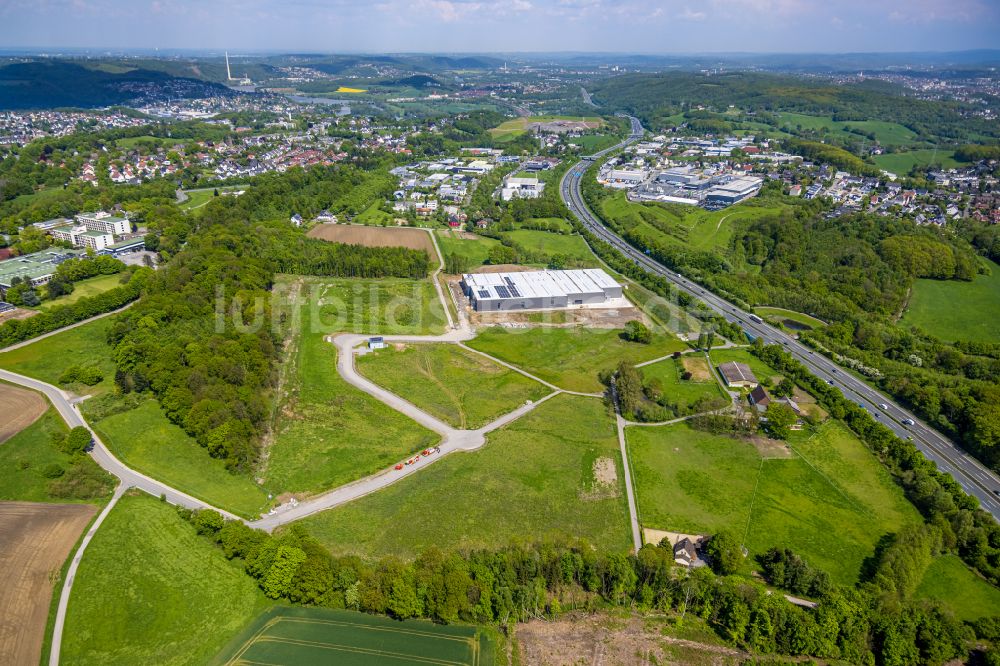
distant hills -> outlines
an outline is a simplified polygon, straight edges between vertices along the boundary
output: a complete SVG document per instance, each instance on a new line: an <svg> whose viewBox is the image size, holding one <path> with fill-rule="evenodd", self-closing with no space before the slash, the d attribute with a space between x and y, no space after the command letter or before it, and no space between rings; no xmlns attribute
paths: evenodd
<svg viewBox="0 0 1000 666"><path fill-rule="evenodd" d="M150 99L158 97L193 98L234 94L225 86L197 79L171 76L167 73L142 69L123 71L110 71L85 67L72 62L53 60L41 60L26 62L16 62L0 67L0 109L9 110L43 109L65 107L92 108L131 103L141 99Z"/></svg>

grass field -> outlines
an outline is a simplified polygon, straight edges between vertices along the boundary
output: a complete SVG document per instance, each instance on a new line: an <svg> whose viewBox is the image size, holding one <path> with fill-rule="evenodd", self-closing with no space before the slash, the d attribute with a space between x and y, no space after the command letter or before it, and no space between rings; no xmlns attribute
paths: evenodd
<svg viewBox="0 0 1000 666"><path fill-rule="evenodd" d="M437 625L427 621L414 620L402 621L350 611L320 608L278 607L266 611L241 633L212 663L217 664L268 664L274 666L297 666L301 664L342 664L346 666L364 666L389 663L403 666L425 664L445 664L457 666L493 666L495 647L493 641L474 627L455 625Z"/></svg>
<svg viewBox="0 0 1000 666"><path fill-rule="evenodd" d="M506 329L495 327L484 330L467 344L471 347L486 352L567 390L599 393L603 388L597 377L600 370L613 369L622 360L638 363L687 349L686 345L676 338L655 334L651 344L640 344L624 341L620 336L621 331L613 329L558 328Z"/></svg>
<svg viewBox="0 0 1000 666"><path fill-rule="evenodd" d="M744 541L752 556L764 552L772 546L786 546L845 585L856 582L864 559L872 554L880 537L921 519L880 464L844 425L830 420L814 432L793 433L793 456L762 458L755 447L747 442L697 431L684 424L650 428L633 427L627 430L641 522L644 526L680 532L710 534L727 528Z"/></svg>
<svg viewBox="0 0 1000 666"><path fill-rule="evenodd" d="M504 233L503 236L529 251L542 254L549 258L559 255L566 257L573 265L593 267L601 266L582 236L563 234L527 229L520 229Z"/></svg>
<svg viewBox="0 0 1000 666"><path fill-rule="evenodd" d="M181 210L188 211L196 211L214 199L216 188L221 193L227 191L245 189L249 186L243 185L234 185L232 186L221 186L214 188L198 189L187 191L188 199L178 205Z"/></svg>
<svg viewBox="0 0 1000 666"><path fill-rule="evenodd" d="M689 405L700 399L714 397L726 399L727 397L713 376L706 381L686 380L681 379L684 368L680 360L666 359L640 368L646 381L657 379L661 382L664 395L669 397L672 402L676 402L678 406Z"/></svg>
<svg viewBox="0 0 1000 666"><path fill-rule="evenodd" d="M520 117L508 120L489 130L495 140L499 142L509 141L525 133L530 123L546 123L560 120L593 123L597 123L594 127L601 125L604 121L598 117L545 115L547 116L536 116Z"/></svg>
<svg viewBox="0 0 1000 666"><path fill-rule="evenodd" d="M569 139L569 142L580 146L582 154L590 154L612 146L621 141L621 137L611 134L598 134L596 135L585 135Z"/></svg>
<svg viewBox="0 0 1000 666"><path fill-rule="evenodd" d="M626 230L631 229L641 236L656 242L673 244L699 250L717 250L727 248L735 226L739 222L779 213L782 209L781 204L760 202L753 199L718 211L707 211L699 207L676 204L634 203L628 201L624 192L617 192L602 201L602 214L606 219L615 220Z"/></svg>
<svg viewBox="0 0 1000 666"><path fill-rule="evenodd" d="M52 436L65 434L68 430L54 408L50 408L39 419L0 445L0 501L65 502L66 499L53 497L48 491L51 480L43 474L49 465L57 465L65 471L71 465L71 457L61 451L53 444ZM96 471L97 465L88 457L78 463Z"/></svg>
<svg viewBox="0 0 1000 666"><path fill-rule="evenodd" d="M848 131L850 129L856 129L866 133L873 132L880 143L886 146L899 146L912 144L917 136L910 130L904 126L896 123L875 120L857 121L836 121L830 116L817 116L788 112L778 113L781 120L781 126L800 127L805 130L819 130L825 127L832 135L861 141L861 137Z"/></svg>
<svg viewBox="0 0 1000 666"><path fill-rule="evenodd" d="M556 217L548 217L546 218L531 218L524 223L515 223L515 228L521 228L530 224L542 223L548 225L551 229L556 229L564 233L569 234L573 233L573 227L567 220Z"/></svg>
<svg viewBox="0 0 1000 666"><path fill-rule="evenodd" d="M178 426L169 421L156 401L151 399L144 402L137 408L94 421L93 426L109 449L128 466L213 505L246 517L255 518L267 507L268 501L265 492L247 476L230 473L225 468L223 461L211 457L208 452Z"/></svg>
<svg viewBox="0 0 1000 666"><path fill-rule="evenodd" d="M121 278L120 274L98 276L74 283L74 289L72 293L42 303L37 309L46 310L54 306L68 305L84 298L94 296L119 286Z"/></svg>
<svg viewBox="0 0 1000 666"><path fill-rule="evenodd" d="M95 386L74 385L63 386L79 393L95 396L113 389L116 366L111 356L111 349L106 342L106 333L113 320L109 316L49 337L13 351L0 353L0 368L35 378L59 386L59 377L67 367L78 364L95 365L101 369L104 380Z"/></svg>
<svg viewBox="0 0 1000 666"><path fill-rule="evenodd" d="M770 321L781 324L792 329L810 330L822 327L826 325L824 322L807 314L776 307L755 307L754 312L760 316Z"/></svg>
<svg viewBox="0 0 1000 666"><path fill-rule="evenodd" d="M142 494L124 496L96 533L79 566L69 604L62 647L62 662L78 665L204 664L221 650L230 637L245 625L267 605L254 580L243 572L241 565L230 561L210 541L196 535L194 528L181 519L172 506Z"/></svg>
<svg viewBox="0 0 1000 666"><path fill-rule="evenodd" d="M297 277L303 297L307 298L306 307L301 310L304 329L317 333L350 332L368 334L438 334L444 331L445 317L442 305L430 280L412 280L400 278L365 279Z"/></svg>
<svg viewBox="0 0 1000 666"><path fill-rule="evenodd" d="M955 168L961 165L954 157L954 151L927 149L920 149L907 152L889 153L875 156L874 160L878 167L898 176L906 176L914 166L926 166L930 164L939 164L944 168Z"/></svg>
<svg viewBox="0 0 1000 666"><path fill-rule="evenodd" d="M599 399L560 395L547 401L525 416L491 435L485 447L473 452L451 454L428 468L374 494L303 520L310 532L338 554L354 554L367 558L388 554L410 556L432 546L442 549L496 547L510 542L582 537L600 550L624 551L629 545L628 515L622 485L621 465L614 423ZM617 477L611 485L598 484L594 469L599 458L612 461Z"/></svg>
<svg viewBox="0 0 1000 666"><path fill-rule="evenodd" d="M769 366L745 349L735 348L729 348L725 349L713 349L710 353L710 357L713 364L713 370L723 363L732 361L745 363L751 368L758 380L762 381L766 378L780 376L778 372Z"/></svg>
<svg viewBox="0 0 1000 666"><path fill-rule="evenodd" d="M971 282L947 281L920 279L915 281L908 306L901 320L904 326L912 325L947 341L1000 342L1000 318L983 314L1000 312L1000 265L983 258L991 271L991 275L979 275Z"/></svg>
<svg viewBox="0 0 1000 666"><path fill-rule="evenodd" d="M478 236L474 238L460 238L453 232L449 230L438 230L437 235L437 241L442 254L446 257L452 253L465 258L472 269L486 263L491 248L499 244L499 240Z"/></svg>
<svg viewBox="0 0 1000 666"><path fill-rule="evenodd" d="M973 621L983 617L1000 615L1000 590L990 584L975 573L956 555L943 555L937 557L928 568L915 593L917 598L937 601L953 612L960 620Z"/></svg>
<svg viewBox="0 0 1000 666"><path fill-rule="evenodd" d="M458 428L475 429L520 406L527 400L536 400L551 392L548 388L511 370L499 365L480 355L453 344L407 345L402 351L391 347L361 356L357 361L358 369L362 374L433 415Z"/></svg>
<svg viewBox="0 0 1000 666"><path fill-rule="evenodd" d="M303 316L303 327L292 336L282 369L284 385L273 428L273 438L264 475L266 487L275 494L282 492L315 492L355 480L389 465L410 454L437 442L438 436L345 382L336 371L337 350L333 344L325 341L323 332L314 332L308 316ZM292 313L295 302L300 311L309 309L313 293L309 286L319 284L316 294L325 293L324 279L304 280L298 300L288 292L287 301L280 306ZM281 277L285 285L299 278Z"/></svg>
<svg viewBox="0 0 1000 666"><path fill-rule="evenodd" d="M394 216L381 210L381 201L374 201L367 209L361 212L358 216L353 219L353 223L368 225L381 225L384 223L392 223Z"/></svg>

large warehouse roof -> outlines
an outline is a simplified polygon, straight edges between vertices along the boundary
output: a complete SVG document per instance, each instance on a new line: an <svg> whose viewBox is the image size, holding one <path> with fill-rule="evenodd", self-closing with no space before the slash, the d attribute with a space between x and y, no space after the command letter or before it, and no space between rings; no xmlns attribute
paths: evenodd
<svg viewBox="0 0 1000 666"><path fill-rule="evenodd" d="M599 269L583 269L579 270L468 274L463 276L463 281L478 299L563 297L573 294L588 293L602 293L607 289L617 288L618 284L606 273Z"/></svg>

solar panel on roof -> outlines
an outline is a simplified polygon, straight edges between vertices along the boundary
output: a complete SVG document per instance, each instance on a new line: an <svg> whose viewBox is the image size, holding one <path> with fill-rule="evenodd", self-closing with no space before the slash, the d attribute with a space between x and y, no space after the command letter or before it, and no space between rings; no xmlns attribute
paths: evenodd
<svg viewBox="0 0 1000 666"><path fill-rule="evenodd" d="M495 290L500 297L505 299L512 297L506 286L495 286Z"/></svg>
<svg viewBox="0 0 1000 666"><path fill-rule="evenodd" d="M489 290L481 289L478 292L480 298L489 298L490 296Z"/></svg>
<svg viewBox="0 0 1000 666"><path fill-rule="evenodd" d="M515 297L522 297L513 281L508 275L504 279L511 294Z"/></svg>

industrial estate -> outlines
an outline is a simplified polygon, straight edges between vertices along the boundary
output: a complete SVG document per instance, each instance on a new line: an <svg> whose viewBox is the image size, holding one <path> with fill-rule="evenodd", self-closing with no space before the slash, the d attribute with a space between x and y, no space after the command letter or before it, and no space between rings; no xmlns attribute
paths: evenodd
<svg viewBox="0 0 1000 666"><path fill-rule="evenodd" d="M0 664L447 664L455 666L816 663L882 666L1000 663L1000 168L1000 51L890 53L874 42L858 55L427 54L401 45L391 55L315 53L309 41L279 42L290 7L269 14L214 23L218 40L268 19L267 51L192 49L75 51L70 44L0 53L0 562ZM494 10L486 3L430 3L431 26L402 6L373 6L458 45L473 12L489 33L572 15L566 27L614 30L631 5L543 3ZM709 25L734 43L811 29L796 9L762 27L755 15L737 19L710 4L643 18L680 39ZM979 29L936 14L935 26L905 23L911 32L979 42ZM14 45L39 17L30 2L7 10L0 33ZM136 7L107 21L175 25L169 12ZM857 10L884 33L897 22L880 5ZM984 26L1000 25L987 8L968 6Z"/></svg>

